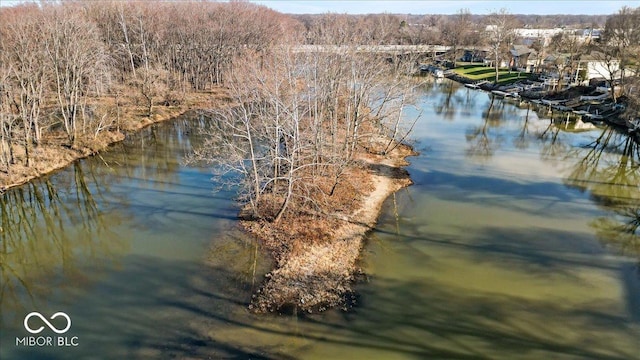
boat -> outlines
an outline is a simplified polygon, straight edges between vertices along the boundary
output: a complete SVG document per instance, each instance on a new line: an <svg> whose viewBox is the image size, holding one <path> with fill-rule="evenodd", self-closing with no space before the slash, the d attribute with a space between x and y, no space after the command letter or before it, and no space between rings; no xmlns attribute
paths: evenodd
<svg viewBox="0 0 640 360"><path fill-rule="evenodd" d="M628 129L627 130L629 134L639 133L640 131L640 119L637 119L633 120L626 120Z"/></svg>
<svg viewBox="0 0 640 360"><path fill-rule="evenodd" d="M592 101L603 100L609 97L611 95L607 93L602 93L604 94L593 96L588 96L584 95L579 97L580 101Z"/></svg>
<svg viewBox="0 0 640 360"><path fill-rule="evenodd" d="M603 116L598 114L589 113L587 114L583 115L589 119L594 120L603 120L604 118Z"/></svg>
<svg viewBox="0 0 640 360"><path fill-rule="evenodd" d="M428 65L424 64L419 67L420 72L427 72L431 74L433 76L437 78L444 78L445 74L443 70L438 67L434 65Z"/></svg>
<svg viewBox="0 0 640 360"><path fill-rule="evenodd" d="M569 107L564 105L558 104L554 104L556 105L551 105L552 108L556 110L557 110L564 112L568 112L573 110Z"/></svg>
<svg viewBox="0 0 640 360"><path fill-rule="evenodd" d="M552 106L560 105L562 103L566 102L566 100L554 100L542 99L541 102L543 105Z"/></svg>
<svg viewBox="0 0 640 360"><path fill-rule="evenodd" d="M473 89L479 89L481 85L483 85L487 83L489 83L489 81L483 80L484 81L480 81L473 83L468 83L464 84L465 86L465 87Z"/></svg>
<svg viewBox="0 0 640 360"><path fill-rule="evenodd" d="M516 92L508 92L497 90L492 90L491 93L498 97L507 98L520 98L520 95Z"/></svg>

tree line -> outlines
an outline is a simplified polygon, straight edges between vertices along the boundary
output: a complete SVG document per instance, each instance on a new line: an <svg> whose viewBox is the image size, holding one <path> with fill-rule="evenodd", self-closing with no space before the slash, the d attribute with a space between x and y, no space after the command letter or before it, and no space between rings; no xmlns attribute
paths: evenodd
<svg viewBox="0 0 640 360"><path fill-rule="evenodd" d="M425 3L424 9L425 15L405 14L390 14L342 15L345 22L349 22L352 28L365 32L366 37L371 41L381 41L387 44L413 45L418 44L446 44L451 34L451 30L455 28L460 31L482 32L490 15L471 14L468 10L462 9L455 14L450 15L436 14L429 14L429 3ZM603 27L609 15L537 15L513 14L514 27L545 28L571 28L582 29ZM321 21L327 14L301 14L291 16L297 20L308 30L316 26L317 22ZM467 14L465 27L454 27L459 21L460 12ZM470 42L464 45L474 44Z"/></svg>
<svg viewBox="0 0 640 360"><path fill-rule="evenodd" d="M357 53L356 44L434 43L424 36L434 35L432 26L419 26L390 14L363 17L328 13L320 16L288 16L248 2L178 2L65 1L24 5L0 9L0 171L8 173L17 161L30 167L33 152L48 138L62 138L66 146L74 147L116 126L121 103L137 104L150 117L155 106L181 103L194 91L207 91L221 86L228 90L231 106L202 113L214 125L196 158L212 162L221 175L231 174L232 184L238 184L252 217L278 221L288 214L308 208L320 213L346 183L362 148L386 154L404 139L412 124L403 122L403 110L410 102L416 84L406 76L415 66L416 58ZM438 41L453 48L449 55L455 61L465 45L490 46L497 61L513 41L513 30L519 20L504 11L483 17L482 23L465 9L452 16L439 18L433 25L437 27ZM342 44L339 51L298 52L293 44ZM631 67L636 41L633 37L618 47ZM383 131L392 138L386 143L378 143L375 135ZM613 29L614 19L606 23Z"/></svg>
<svg viewBox="0 0 640 360"><path fill-rule="evenodd" d="M321 206L334 200L363 147L375 146L378 152L391 151L406 134L407 128L402 122L401 109L408 102L415 83L404 77L415 65L415 58L395 59L356 52L358 44L384 43L384 39L353 28L345 16L328 14L308 28L290 17L261 6L245 2L109 2L64 1L53 3L44 2L1 9L0 17L0 107L2 156L0 170L8 173L17 161L31 167L34 152L51 137L62 138L65 146L74 147L115 126L119 107L122 103L137 104L149 117L156 106L181 102L194 91L207 91L215 87L225 87L233 105L220 109L204 111L214 129L209 134L209 141L200 151L201 159L215 163L218 171L235 175L234 180L253 217L278 221L287 214L305 208L321 211ZM347 45L338 52L297 52L292 44L306 43ZM373 144L371 139L381 131L387 132L393 139L382 144Z"/></svg>
<svg viewBox="0 0 640 360"><path fill-rule="evenodd" d="M245 52L267 53L275 43L286 42L296 22L265 7L242 2L219 3L205 2L178 2L64 1L55 3L43 2L0 9L0 171L9 172L12 165L19 161L30 167L33 153L47 135L65 136L68 147L73 147L114 126L113 108L125 100L133 104L143 104L147 115L151 115L155 104L174 104L183 100L186 93L208 89L222 84L235 59Z"/></svg>

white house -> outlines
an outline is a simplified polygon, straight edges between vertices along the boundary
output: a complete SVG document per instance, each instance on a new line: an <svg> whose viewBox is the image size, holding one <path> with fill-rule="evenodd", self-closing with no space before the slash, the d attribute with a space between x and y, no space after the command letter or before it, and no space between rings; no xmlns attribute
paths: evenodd
<svg viewBox="0 0 640 360"><path fill-rule="evenodd" d="M607 59L607 55L597 52L593 52L589 54L582 55L578 63L579 67L578 71L583 70L585 74L584 80L588 81L595 78L603 78L608 79L620 77L620 61L617 59Z"/></svg>

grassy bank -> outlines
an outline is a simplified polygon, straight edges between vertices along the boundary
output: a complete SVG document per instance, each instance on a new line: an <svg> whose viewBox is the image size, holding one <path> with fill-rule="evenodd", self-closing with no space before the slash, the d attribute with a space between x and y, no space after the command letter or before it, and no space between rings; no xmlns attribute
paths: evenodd
<svg viewBox="0 0 640 360"><path fill-rule="evenodd" d="M458 75L467 78L473 82L486 81L494 82L495 78L495 68L482 65L472 64L467 64L456 67L453 71ZM501 68L498 73L499 75L499 79L498 84L507 84L519 80L529 79L530 73L511 71L505 68Z"/></svg>

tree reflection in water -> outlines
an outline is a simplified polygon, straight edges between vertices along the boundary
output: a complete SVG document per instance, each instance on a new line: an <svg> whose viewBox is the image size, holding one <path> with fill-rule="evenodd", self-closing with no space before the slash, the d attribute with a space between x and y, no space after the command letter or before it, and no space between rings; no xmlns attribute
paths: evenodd
<svg viewBox="0 0 640 360"><path fill-rule="evenodd" d="M436 84L439 88L438 94L443 96L434 105L434 109L436 113L449 121L451 121L456 118L457 110L465 108L465 99L459 90L461 85L459 83L452 81L442 81Z"/></svg>
<svg viewBox="0 0 640 360"><path fill-rule="evenodd" d="M74 163L72 170L57 174L55 184L49 179L34 181L2 194L0 218L2 236L0 240L0 306L2 314L11 313L15 314L41 303L57 286L80 285L87 282L83 268L90 263L94 270L110 263L115 256L123 252L125 243L111 230L117 218L112 217L106 222L96 199L109 191L109 183L95 174L95 162ZM94 186L102 190L93 191Z"/></svg>
<svg viewBox="0 0 640 360"><path fill-rule="evenodd" d="M518 108L510 105L505 101L494 99L492 95L482 116L482 121L480 125L470 127L466 133L467 147L466 154L476 160L489 160L503 144L502 137L513 137L513 147L525 150L534 139L540 142L540 154L542 159L562 167L569 166L570 171L564 181L567 186L589 192L594 200L611 215L600 217L590 222L598 237L605 246L622 255L640 258L640 146L637 140L627 134L608 127L604 128L593 142L583 147L571 145L567 140L571 137L563 134L573 131L564 113L546 112L551 117L547 126L540 131L529 131L532 104L528 104L526 112L521 116L522 122L517 132L499 131L505 120L517 117ZM544 118L544 109L538 108L536 112L539 118Z"/></svg>
<svg viewBox="0 0 640 360"><path fill-rule="evenodd" d="M529 135L529 128L528 130L529 123L529 119L531 108L531 103L528 103L526 113L520 130L513 142L515 147L518 149L523 150L528 148L530 142Z"/></svg>
<svg viewBox="0 0 640 360"><path fill-rule="evenodd" d="M469 145L466 151L467 155L480 160L490 158L495 152L499 148L501 139L499 134L495 133L492 137L489 129L499 127L504 117L504 102L500 101L495 106L495 97L490 95L491 99L486 110L482 112L483 121L481 125L468 128L466 135L466 139Z"/></svg>
<svg viewBox="0 0 640 360"><path fill-rule="evenodd" d="M567 154L567 159L581 158L579 162L574 165L571 173L566 180L567 185L589 192L597 203L604 208L611 211L611 215L593 220L590 224L604 245L623 255L640 258L640 144L627 134L621 133L611 128L605 128L598 138L586 147L586 153L581 149L577 149Z"/></svg>
<svg viewBox="0 0 640 360"><path fill-rule="evenodd" d="M538 136L538 138L541 142L541 158L547 161L555 163L559 162L562 157L566 155L570 148L568 144L563 141L560 135L562 130L562 128L557 125L556 119L553 119L553 113L551 119L548 125Z"/></svg>
<svg viewBox="0 0 640 360"><path fill-rule="evenodd" d="M34 181L1 194L0 209L0 310L0 322L16 322L6 314L22 314L27 310L46 305L47 300L58 287L82 288L96 281L111 268L117 265L130 246L129 240L117 232L120 225L131 217L132 208L131 185L140 182L141 186L161 190L176 182L182 159L190 152L193 144L200 141L198 128L209 125L205 122L184 117L162 126L152 126L118 144L96 157L83 160L49 178ZM123 182L128 184L123 188L113 189ZM91 274L85 272L90 266Z"/></svg>

